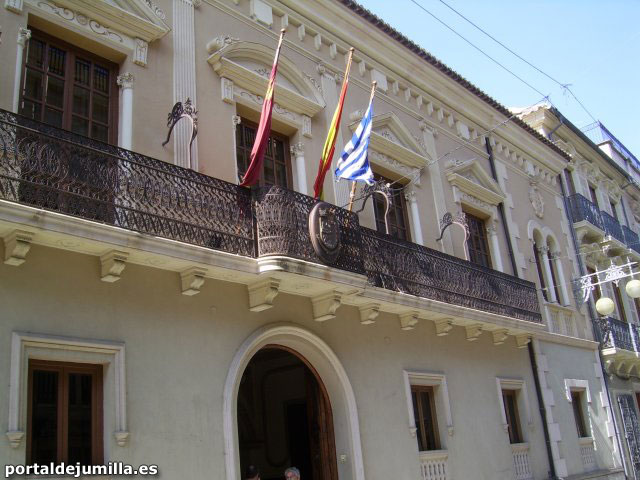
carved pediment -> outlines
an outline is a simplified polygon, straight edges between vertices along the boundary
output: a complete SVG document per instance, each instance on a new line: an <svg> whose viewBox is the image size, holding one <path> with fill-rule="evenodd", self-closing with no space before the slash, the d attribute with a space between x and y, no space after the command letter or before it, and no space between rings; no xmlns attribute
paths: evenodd
<svg viewBox="0 0 640 480"><path fill-rule="evenodd" d="M447 178L450 183L464 193L483 201L491 205L496 205L501 202L506 198L506 194L494 179L479 165L475 159L463 161L452 160L446 163L446 174Z"/></svg>
<svg viewBox="0 0 640 480"><path fill-rule="evenodd" d="M240 41L232 37L219 36L207 43L207 49L210 54L208 61L219 76L231 81L236 85L252 94L262 96L266 91L274 54L273 48L256 43ZM283 108L295 113L312 117L325 107L325 103L319 91L295 64L281 53L279 61L276 81L275 98L277 103Z"/></svg>
<svg viewBox="0 0 640 480"><path fill-rule="evenodd" d="M31 1L26 1L42 10L49 10L53 13L61 16L61 18L70 17L74 14L83 16L87 23L94 22L94 29L110 28L123 33L133 38L137 38L149 42L160 38L171 30L165 22L166 13L151 0L97 0L93 1L79 0ZM58 13L54 7L66 9L67 12L62 11ZM81 17L80 24L84 23Z"/></svg>
<svg viewBox="0 0 640 480"><path fill-rule="evenodd" d="M425 147L420 140L411 135L409 130L398 118L394 113L390 112L379 115L375 115L372 119L372 130L369 147L371 150L390 158L409 168L422 168L427 165L428 161ZM350 119L354 121L350 126L351 130L355 131L364 112L357 111L351 114Z"/></svg>

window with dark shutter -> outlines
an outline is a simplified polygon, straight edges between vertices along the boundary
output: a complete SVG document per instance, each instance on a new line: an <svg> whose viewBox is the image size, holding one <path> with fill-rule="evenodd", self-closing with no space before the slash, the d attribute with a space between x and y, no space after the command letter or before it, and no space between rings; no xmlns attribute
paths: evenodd
<svg viewBox="0 0 640 480"><path fill-rule="evenodd" d="M390 201L388 217L389 234L403 240L410 240L410 235L406 204L406 200L401 185L395 184L389 199ZM377 232L386 233L385 220L385 216L386 202L379 193L372 196ZM374 177L376 181L382 180L386 183L393 184L393 181L375 173Z"/></svg>
<svg viewBox="0 0 640 480"><path fill-rule="evenodd" d="M264 158L261 172L258 184L262 186L274 185L285 188L292 189L292 175L291 171L289 147L287 138L274 132L271 132ZM250 164L250 155L255 139L257 130L257 126L243 118L240 124L236 126L236 156L237 162L238 180L241 181Z"/></svg>
<svg viewBox="0 0 640 480"><path fill-rule="evenodd" d="M32 464L62 463L88 465L102 464L103 460L102 433L102 365L38 361L31 360L29 364L28 399L27 463Z"/></svg>
<svg viewBox="0 0 640 480"><path fill-rule="evenodd" d="M491 259L487 236L485 221L467 212L465 212L467 222L470 234L468 242L469 260L474 263L486 267L491 268Z"/></svg>
<svg viewBox="0 0 640 480"><path fill-rule="evenodd" d="M582 392L578 391L571 391L571 395L573 411L575 421L578 435L580 438L589 437L584 417L583 409L582 396L583 398Z"/></svg>
<svg viewBox="0 0 640 480"><path fill-rule="evenodd" d="M425 386L414 386L411 387L411 391L415 420L419 450L421 451L436 450L440 449L434 397L434 391L433 387Z"/></svg>
<svg viewBox="0 0 640 480"><path fill-rule="evenodd" d="M522 443L523 441L522 433L521 429L517 401L517 390L503 390L502 393L506 419L508 428L509 439L511 444Z"/></svg>

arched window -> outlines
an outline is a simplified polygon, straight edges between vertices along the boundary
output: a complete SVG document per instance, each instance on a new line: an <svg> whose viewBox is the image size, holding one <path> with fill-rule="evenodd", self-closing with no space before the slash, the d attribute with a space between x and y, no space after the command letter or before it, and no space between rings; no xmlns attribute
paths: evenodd
<svg viewBox="0 0 640 480"><path fill-rule="evenodd" d="M542 291L543 297L546 301L549 301L549 295L546 284L544 268L542 260L542 246L540 233L536 231L533 236L534 240L533 245L533 250L536 267L540 284L540 287Z"/></svg>
<svg viewBox="0 0 640 480"><path fill-rule="evenodd" d="M560 269L558 264L560 261L556 246L553 239L550 236L547 243L548 249L548 258L551 277L551 283L550 288L552 288L555 295L555 298L558 303L564 305L565 301L561 292L560 283L562 280L560 273Z"/></svg>

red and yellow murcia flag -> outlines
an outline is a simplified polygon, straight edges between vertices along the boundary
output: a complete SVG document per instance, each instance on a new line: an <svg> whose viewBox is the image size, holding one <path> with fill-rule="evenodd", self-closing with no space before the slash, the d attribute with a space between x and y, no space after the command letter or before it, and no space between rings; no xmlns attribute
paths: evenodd
<svg viewBox="0 0 640 480"><path fill-rule="evenodd" d="M250 186L254 184L258 181L262 167L263 160L269 140L271 125L272 112L274 100L274 89L279 57L285 30L282 28L279 40L272 69L268 83L268 87L264 99L258 128L250 156L250 164L242 180L241 186Z"/></svg>
<svg viewBox="0 0 640 480"><path fill-rule="evenodd" d="M349 74L354 50L352 47L350 51L342 87L338 104L333 117L323 149L316 179L314 185L314 197L317 199L321 197L323 192L323 185L325 176L331 165L334 152L336 139L339 129L342 112L348 86Z"/></svg>

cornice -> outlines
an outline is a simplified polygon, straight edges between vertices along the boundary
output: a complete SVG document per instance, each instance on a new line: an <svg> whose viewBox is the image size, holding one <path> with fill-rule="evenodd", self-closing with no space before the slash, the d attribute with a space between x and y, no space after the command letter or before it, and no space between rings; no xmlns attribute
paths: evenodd
<svg viewBox="0 0 640 480"><path fill-rule="evenodd" d="M171 30L161 17L165 15L156 6L155 11L143 2L135 2L135 7L142 15L137 15L125 9L116 6L106 1L66 0L55 0L55 3L63 7L71 9L81 13L104 25L113 27L132 37L141 39L148 42L161 38Z"/></svg>

